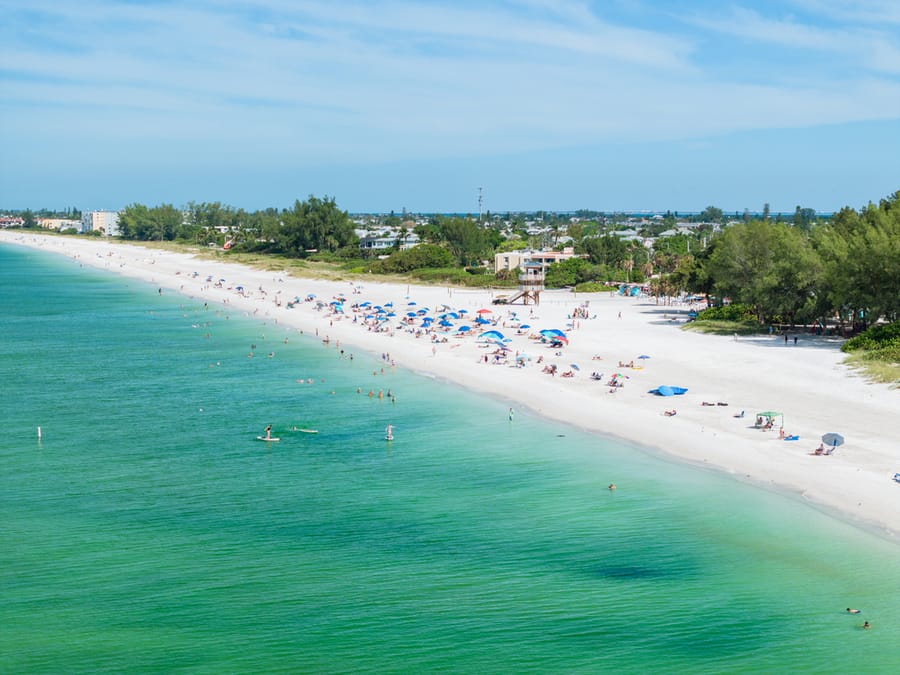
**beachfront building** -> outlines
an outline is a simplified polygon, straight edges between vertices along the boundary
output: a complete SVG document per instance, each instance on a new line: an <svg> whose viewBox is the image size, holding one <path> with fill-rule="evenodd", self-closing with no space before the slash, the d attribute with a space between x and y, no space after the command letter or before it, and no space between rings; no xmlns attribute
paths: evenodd
<svg viewBox="0 0 900 675"><path fill-rule="evenodd" d="M105 236L115 236L119 234L118 223L118 213L113 211L87 211L82 214L81 225L81 232L84 233L94 231L102 232Z"/></svg>
<svg viewBox="0 0 900 675"><path fill-rule="evenodd" d="M0 228L6 229L11 227L16 228L24 226L24 219L18 216L2 215L4 216L0 216Z"/></svg>
<svg viewBox="0 0 900 675"><path fill-rule="evenodd" d="M42 218L37 219L37 223L41 228L58 231L74 229L78 232L81 228L81 221L79 220L58 218Z"/></svg>
<svg viewBox="0 0 900 675"><path fill-rule="evenodd" d="M549 265L576 257L573 247L566 247L561 251L544 251L522 250L512 251L495 254L494 259L494 266L495 272L506 271L511 271L517 268L521 269L527 263L540 266L544 272Z"/></svg>
<svg viewBox="0 0 900 675"><path fill-rule="evenodd" d="M399 250L403 251L411 249L420 243L419 236L413 232L406 233L391 231L387 231L376 234L366 232L359 236L359 248L371 254L387 254L399 243Z"/></svg>

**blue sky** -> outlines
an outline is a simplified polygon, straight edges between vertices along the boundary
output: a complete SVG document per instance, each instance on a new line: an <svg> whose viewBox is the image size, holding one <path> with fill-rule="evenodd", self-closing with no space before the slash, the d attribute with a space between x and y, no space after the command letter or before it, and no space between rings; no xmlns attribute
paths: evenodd
<svg viewBox="0 0 900 675"><path fill-rule="evenodd" d="M701 210L708 207L792 212L797 204L826 212L847 205L858 207L900 190L900 3L893 0L671 1L627 0L373 1L293 0L182 1L148 0L0 0L0 208L119 208L134 201L148 204L217 201L250 209L287 206L311 194L335 196L340 207L352 211L476 211L479 186L489 210Z"/></svg>

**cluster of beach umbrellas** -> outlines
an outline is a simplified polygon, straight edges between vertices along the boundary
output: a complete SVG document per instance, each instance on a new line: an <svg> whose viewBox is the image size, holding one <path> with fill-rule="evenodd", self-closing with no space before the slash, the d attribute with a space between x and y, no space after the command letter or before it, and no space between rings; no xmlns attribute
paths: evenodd
<svg viewBox="0 0 900 675"><path fill-rule="evenodd" d="M395 312L393 302L386 302L380 305L365 301L352 306L352 310L357 313L365 320L381 328L400 315L401 327L406 328L413 326L423 329L436 331L440 334L462 336L475 335L478 341L494 343L503 350L510 350L508 344L513 340L502 332L493 328L497 321L492 319L493 309L482 308L475 311L443 305L433 311L428 307L423 307L406 297L405 311ZM338 315L346 314L347 300L342 294L327 303L317 300L313 292L305 296L307 302L315 302L317 308ZM557 347L568 344L568 334L557 328L538 330L541 340ZM533 327L528 324L523 324L513 311L508 320L519 334ZM520 361L531 360L527 355L520 355Z"/></svg>

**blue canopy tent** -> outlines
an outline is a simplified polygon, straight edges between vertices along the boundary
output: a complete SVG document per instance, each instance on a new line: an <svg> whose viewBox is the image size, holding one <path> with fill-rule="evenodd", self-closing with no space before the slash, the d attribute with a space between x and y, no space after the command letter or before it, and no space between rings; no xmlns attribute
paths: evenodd
<svg viewBox="0 0 900 675"><path fill-rule="evenodd" d="M665 396L682 395L688 391L687 388L664 385L647 392L661 396Z"/></svg>

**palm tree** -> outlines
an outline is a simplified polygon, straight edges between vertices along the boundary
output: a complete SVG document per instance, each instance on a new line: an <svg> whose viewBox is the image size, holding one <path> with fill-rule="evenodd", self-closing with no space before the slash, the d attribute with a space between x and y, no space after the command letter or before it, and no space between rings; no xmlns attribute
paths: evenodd
<svg viewBox="0 0 900 675"><path fill-rule="evenodd" d="M634 266L634 261L633 257L630 257L624 260L623 260L621 264L623 268L626 272L626 283L630 283L630 273Z"/></svg>

